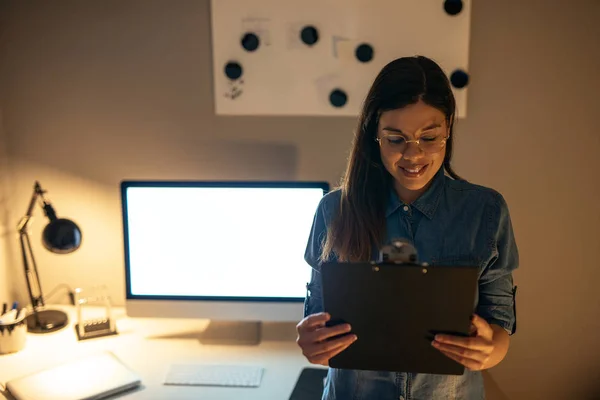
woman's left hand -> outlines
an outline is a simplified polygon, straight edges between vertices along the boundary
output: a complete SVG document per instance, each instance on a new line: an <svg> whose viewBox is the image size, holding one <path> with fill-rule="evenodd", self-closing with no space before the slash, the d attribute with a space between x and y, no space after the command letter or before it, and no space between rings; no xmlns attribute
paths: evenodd
<svg viewBox="0 0 600 400"><path fill-rule="evenodd" d="M482 370L486 368L486 364L495 348L495 345L493 341L494 331L487 321L477 315L473 315L472 325L472 330L475 330L473 336L465 337L441 334L436 335L432 345L448 357L463 365L470 370Z"/></svg>

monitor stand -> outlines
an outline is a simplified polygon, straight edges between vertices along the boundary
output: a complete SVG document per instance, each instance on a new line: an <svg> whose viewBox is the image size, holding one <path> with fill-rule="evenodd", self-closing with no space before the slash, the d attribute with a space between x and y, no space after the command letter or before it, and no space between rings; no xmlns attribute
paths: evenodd
<svg viewBox="0 0 600 400"><path fill-rule="evenodd" d="M262 322L258 321L217 321L211 320L207 327L199 336L199 340L202 344L213 345L259 345L261 341Z"/></svg>

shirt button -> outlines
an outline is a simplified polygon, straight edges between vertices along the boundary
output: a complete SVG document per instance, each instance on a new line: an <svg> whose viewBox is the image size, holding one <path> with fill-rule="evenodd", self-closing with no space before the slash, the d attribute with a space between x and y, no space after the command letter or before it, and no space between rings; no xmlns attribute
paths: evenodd
<svg viewBox="0 0 600 400"><path fill-rule="evenodd" d="M405 205L403 208L404 211L408 211L409 209L409 207ZM404 399L399 399L402 400Z"/></svg>

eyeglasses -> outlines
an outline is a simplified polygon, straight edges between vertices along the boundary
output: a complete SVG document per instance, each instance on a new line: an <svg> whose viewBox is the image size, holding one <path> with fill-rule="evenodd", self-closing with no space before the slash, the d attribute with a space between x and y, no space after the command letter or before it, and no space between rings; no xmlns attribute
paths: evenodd
<svg viewBox="0 0 600 400"><path fill-rule="evenodd" d="M428 134L426 133L418 139L412 140L407 140L407 138L400 134L383 134L381 138L375 138L381 147L396 153L404 153L408 147L408 143L415 143L420 150L428 154L433 154L441 151L444 147L449 136L444 134Z"/></svg>

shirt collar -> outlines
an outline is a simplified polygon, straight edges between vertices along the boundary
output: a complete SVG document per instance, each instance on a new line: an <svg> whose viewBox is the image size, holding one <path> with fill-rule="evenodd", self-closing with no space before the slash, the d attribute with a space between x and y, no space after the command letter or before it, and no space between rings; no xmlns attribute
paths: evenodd
<svg viewBox="0 0 600 400"><path fill-rule="evenodd" d="M432 219L438 206L441 195L443 193L445 176L443 167L441 167L434 177L431 185L424 194L423 194L411 205L426 216L427 218ZM388 217L399 208L405 205L399 198L395 190L392 185L390 192L390 194L386 211L386 218Z"/></svg>

